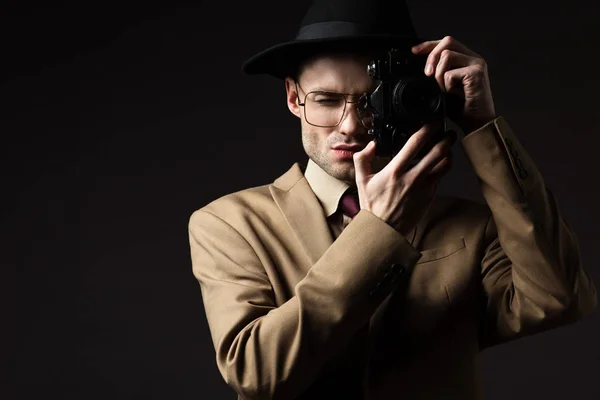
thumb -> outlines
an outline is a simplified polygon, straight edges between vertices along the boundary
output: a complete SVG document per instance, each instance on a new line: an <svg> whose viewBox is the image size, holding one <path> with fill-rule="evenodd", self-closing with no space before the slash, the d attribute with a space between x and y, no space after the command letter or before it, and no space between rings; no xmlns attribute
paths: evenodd
<svg viewBox="0 0 600 400"><path fill-rule="evenodd" d="M354 153L353 158L355 169L355 174L356 182L364 182L367 177L371 174L371 163L374 157L375 153L375 149L376 145L374 141L370 141L364 149L359 152Z"/></svg>

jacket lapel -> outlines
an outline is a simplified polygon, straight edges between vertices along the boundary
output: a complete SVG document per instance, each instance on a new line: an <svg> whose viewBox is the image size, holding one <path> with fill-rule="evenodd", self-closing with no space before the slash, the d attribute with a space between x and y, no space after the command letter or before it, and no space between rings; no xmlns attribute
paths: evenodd
<svg viewBox="0 0 600 400"><path fill-rule="evenodd" d="M295 163L290 169L270 186L270 191L276 204L277 204L293 232L305 251L312 266L317 262L334 241L321 205L304 176L299 164Z"/></svg>

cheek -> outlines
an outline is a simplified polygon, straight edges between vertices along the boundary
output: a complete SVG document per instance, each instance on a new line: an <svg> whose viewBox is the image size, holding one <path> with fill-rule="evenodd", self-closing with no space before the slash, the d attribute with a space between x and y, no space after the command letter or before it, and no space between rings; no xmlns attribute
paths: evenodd
<svg viewBox="0 0 600 400"><path fill-rule="evenodd" d="M308 146L314 150L321 151L325 151L334 143L332 140L334 136L331 129L327 128L321 128L312 126L307 124L303 124L302 136L305 146Z"/></svg>

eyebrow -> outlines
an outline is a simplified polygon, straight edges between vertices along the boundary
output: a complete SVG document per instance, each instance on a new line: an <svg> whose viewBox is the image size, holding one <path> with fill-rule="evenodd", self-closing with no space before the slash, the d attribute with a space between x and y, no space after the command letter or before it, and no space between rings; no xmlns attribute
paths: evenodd
<svg viewBox="0 0 600 400"><path fill-rule="evenodd" d="M327 93L347 95L354 96L360 96L366 93L372 93L379 85L378 81L373 81L371 87L367 91L357 92L352 93L338 92L329 88L322 86L318 86L314 88L310 88L309 90L305 90L296 79L295 81L295 85L306 94L310 92L322 92Z"/></svg>
<svg viewBox="0 0 600 400"><path fill-rule="evenodd" d="M361 95L366 92L364 91L358 92L351 92L349 93L345 92L341 92L330 89L332 88L320 87L315 87L308 91L314 91L331 93L338 94L353 95L357 96ZM374 88L370 90L365 91L368 93L375 89Z"/></svg>

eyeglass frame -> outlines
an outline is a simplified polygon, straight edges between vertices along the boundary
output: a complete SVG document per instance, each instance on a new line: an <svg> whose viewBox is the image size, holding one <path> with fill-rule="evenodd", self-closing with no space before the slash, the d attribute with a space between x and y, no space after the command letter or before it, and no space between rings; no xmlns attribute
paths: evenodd
<svg viewBox="0 0 600 400"><path fill-rule="evenodd" d="M369 104L368 99L368 95L366 92L359 95L359 98L355 101L351 101L347 98L350 96L357 96L357 94L350 93L328 92L330 91L314 90L309 92L305 92L303 88L300 86L298 81L294 80L297 95L299 95L298 86L305 94L303 103L298 102L298 106L304 107L304 116L307 123L315 127L332 128L340 125L346 115L347 104L359 104L363 100L366 108ZM333 95L340 96L344 97L345 102L343 111L339 120L336 125L317 125L309 122L306 116L306 100L311 93L316 93L328 95ZM358 116L362 126L366 129L371 129L365 125L359 106L356 107Z"/></svg>

